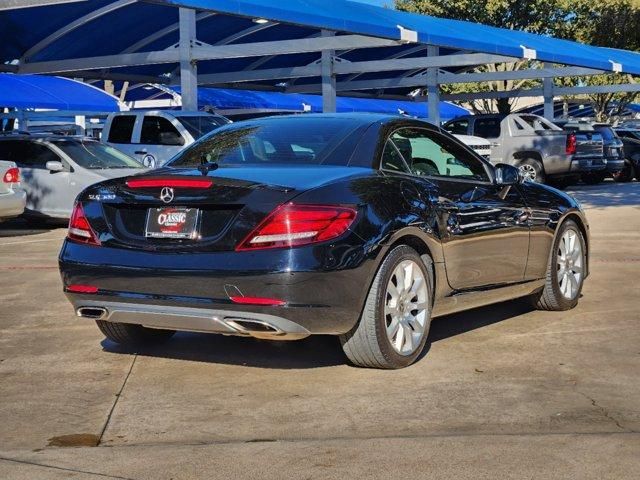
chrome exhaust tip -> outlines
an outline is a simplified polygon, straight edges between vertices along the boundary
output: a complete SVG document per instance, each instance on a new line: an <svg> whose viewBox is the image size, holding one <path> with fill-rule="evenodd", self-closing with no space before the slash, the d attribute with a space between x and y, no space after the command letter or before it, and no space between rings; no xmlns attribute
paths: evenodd
<svg viewBox="0 0 640 480"><path fill-rule="evenodd" d="M76 312L78 317L86 318L90 319L97 320L104 318L107 314L107 310L102 307L79 307Z"/></svg>
<svg viewBox="0 0 640 480"><path fill-rule="evenodd" d="M242 334L252 336L258 338L271 338L271 337L285 334L285 332L266 322L258 320L238 318L225 318L225 322L232 328Z"/></svg>

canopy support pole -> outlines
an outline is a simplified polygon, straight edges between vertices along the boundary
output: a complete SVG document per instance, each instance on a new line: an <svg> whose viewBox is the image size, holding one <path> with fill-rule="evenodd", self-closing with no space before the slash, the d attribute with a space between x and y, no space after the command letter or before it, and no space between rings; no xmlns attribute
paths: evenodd
<svg viewBox="0 0 640 480"><path fill-rule="evenodd" d="M334 50L323 50L321 53L321 73L323 112L326 113L336 113L336 77L334 71ZM329 37L334 35L334 32L323 30L322 33L322 37Z"/></svg>
<svg viewBox="0 0 640 480"><path fill-rule="evenodd" d="M197 79L197 68L196 63L192 57L192 50L196 37L196 13L194 9L179 8L179 46L182 110L187 111L197 111L198 107L198 101L197 90L198 86Z"/></svg>
<svg viewBox="0 0 640 480"><path fill-rule="evenodd" d="M544 78L543 81L544 112L544 116L548 121L553 121L555 116L554 107L554 81L552 77L548 78ZM544 68L552 68L552 65L548 63L544 63Z"/></svg>
<svg viewBox="0 0 640 480"><path fill-rule="evenodd" d="M431 67L427 69L426 79L427 83L428 121L438 126L440 125L440 90L438 80L438 67ZM427 50L427 57L435 57L439 56L439 46L428 45Z"/></svg>

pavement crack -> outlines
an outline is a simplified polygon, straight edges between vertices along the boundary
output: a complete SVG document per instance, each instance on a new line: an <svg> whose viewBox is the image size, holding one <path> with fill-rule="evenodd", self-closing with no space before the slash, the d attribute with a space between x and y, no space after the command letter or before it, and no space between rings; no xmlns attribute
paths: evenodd
<svg viewBox="0 0 640 480"><path fill-rule="evenodd" d="M27 465L43 468L53 469L67 472L78 473L99 477L118 480L136 480L129 477L124 477L83 470L53 465L31 461L17 459L5 457L0 457L0 461L4 461L9 462Z"/></svg>
<svg viewBox="0 0 640 480"><path fill-rule="evenodd" d="M113 414L118 403L122 395L124 389L132 372L132 371L138 357L135 353L133 359L122 384L119 390L116 394L115 399L108 414L102 429L98 438L96 446L100 446L103 438L108 427Z"/></svg>
<svg viewBox="0 0 640 480"><path fill-rule="evenodd" d="M614 417L610 414L608 410L602 406L598 404L596 400L583 392L577 392L588 400L589 400L593 407L597 408L602 414L606 418L611 421L621 430L625 432L632 433L638 433L633 430L625 427Z"/></svg>

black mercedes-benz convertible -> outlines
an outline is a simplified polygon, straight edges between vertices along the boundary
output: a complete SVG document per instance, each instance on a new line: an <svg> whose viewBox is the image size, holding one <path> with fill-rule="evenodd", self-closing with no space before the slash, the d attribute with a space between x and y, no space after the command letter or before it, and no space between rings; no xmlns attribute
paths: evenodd
<svg viewBox="0 0 640 480"><path fill-rule="evenodd" d="M184 150L163 168L132 177L111 180L91 186L78 197L59 260L65 292L78 316L95 320L105 336L116 343L141 344L165 341L178 330L249 336L277 340L300 339L313 334L338 335L349 361L359 366L397 369L412 364L424 348L432 318L505 300L528 296L536 307L545 310L566 310L576 306L588 271L589 227L580 205L568 195L547 186L522 181L514 166L492 165L444 131L425 122L400 117L366 114L273 117L231 124L216 131Z"/></svg>

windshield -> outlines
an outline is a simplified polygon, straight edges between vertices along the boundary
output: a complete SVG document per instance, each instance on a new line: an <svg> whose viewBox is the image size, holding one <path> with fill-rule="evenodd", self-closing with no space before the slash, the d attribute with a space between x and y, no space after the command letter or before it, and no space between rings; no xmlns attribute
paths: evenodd
<svg viewBox="0 0 640 480"><path fill-rule="evenodd" d="M274 164L319 165L323 163L345 165L349 159L330 155L334 149L344 141L360 124L348 118L306 118L302 116L243 122L225 128L196 143L179 155L169 165L173 167L192 167L200 165L204 162L211 162L223 165L263 165Z"/></svg>
<svg viewBox="0 0 640 480"><path fill-rule="evenodd" d="M118 150L110 146L94 141L77 141L63 140L53 142L55 146L59 148L81 167L89 169L107 169L130 168L145 168L142 164Z"/></svg>
<svg viewBox="0 0 640 480"><path fill-rule="evenodd" d="M218 128L228 123L223 117L208 115L204 116L176 116L177 120L181 123L194 139L196 140Z"/></svg>

